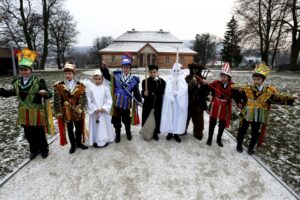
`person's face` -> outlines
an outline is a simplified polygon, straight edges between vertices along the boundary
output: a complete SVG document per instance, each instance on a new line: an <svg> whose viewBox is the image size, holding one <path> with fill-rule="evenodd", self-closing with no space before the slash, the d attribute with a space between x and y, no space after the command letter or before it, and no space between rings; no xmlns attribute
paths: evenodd
<svg viewBox="0 0 300 200"><path fill-rule="evenodd" d="M261 77L257 76L253 76L252 78L254 85L259 86L263 84L264 79Z"/></svg>
<svg viewBox="0 0 300 200"><path fill-rule="evenodd" d="M31 70L28 68L23 68L19 70L21 76L24 77L29 77L31 74Z"/></svg>
<svg viewBox="0 0 300 200"><path fill-rule="evenodd" d="M69 81L74 79L74 73L70 71L65 71L64 74L64 78Z"/></svg>
<svg viewBox="0 0 300 200"><path fill-rule="evenodd" d="M149 70L150 77L152 78L156 78L158 75L158 71L155 69L151 70Z"/></svg>
<svg viewBox="0 0 300 200"><path fill-rule="evenodd" d="M122 70L122 72L126 75L130 73L131 69L129 65L123 65Z"/></svg>
<svg viewBox="0 0 300 200"><path fill-rule="evenodd" d="M221 82L223 83L227 83L229 79L229 77L227 75L221 74L220 77Z"/></svg>
<svg viewBox="0 0 300 200"><path fill-rule="evenodd" d="M99 75L95 75L93 78L94 81L96 85L101 85L103 82L103 77Z"/></svg>

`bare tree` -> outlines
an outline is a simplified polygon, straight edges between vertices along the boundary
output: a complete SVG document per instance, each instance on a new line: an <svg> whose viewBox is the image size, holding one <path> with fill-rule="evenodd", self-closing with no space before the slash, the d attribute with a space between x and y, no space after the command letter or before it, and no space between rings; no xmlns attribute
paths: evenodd
<svg viewBox="0 0 300 200"><path fill-rule="evenodd" d="M283 47L283 46L288 34L284 34L283 24L282 21L286 18L287 14L287 8L286 0L238 0L236 8L236 12L238 17L242 23L241 34L244 45L251 47L259 48L261 55L261 59L267 63L273 64L279 47ZM271 55L271 59L269 59L269 55Z"/></svg>
<svg viewBox="0 0 300 200"><path fill-rule="evenodd" d="M58 8L55 15L50 19L50 27L49 27L51 39L50 40L50 45L55 53L56 53L56 59L58 68L61 69L62 67L61 63L65 63L65 56L66 52L70 50L71 46L76 42L76 36L78 35L78 31L76 31L76 24L73 20L73 18L69 13L69 12L61 10Z"/></svg>
<svg viewBox="0 0 300 200"><path fill-rule="evenodd" d="M292 33L291 34L291 46L290 65L292 70L299 70L300 68L300 66L297 67L297 63L299 55L300 49L300 4L299 0L288 0L288 4L287 2L289 14L288 19L284 20L284 23L287 27L288 32Z"/></svg>
<svg viewBox="0 0 300 200"><path fill-rule="evenodd" d="M14 42L18 47L26 45L29 49L41 52L41 59L39 67L40 69L44 69L48 53L49 39L49 21L51 17L55 14L55 8L59 6L63 0L0 0L0 14L3 19L1 23L1 34L3 38L5 37ZM31 5L35 3L34 7Z"/></svg>
<svg viewBox="0 0 300 200"><path fill-rule="evenodd" d="M113 38L110 36L104 36L100 38L98 37L96 38L93 43L93 47L89 50L90 59L90 63L88 64L95 64L97 65L101 63L102 61L102 59L99 53L99 49L100 50L106 47L112 43L113 42Z"/></svg>

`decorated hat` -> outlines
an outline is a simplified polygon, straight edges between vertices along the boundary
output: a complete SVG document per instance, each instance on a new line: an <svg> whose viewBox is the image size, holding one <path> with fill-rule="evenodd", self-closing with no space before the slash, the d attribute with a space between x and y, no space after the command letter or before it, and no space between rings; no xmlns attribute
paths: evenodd
<svg viewBox="0 0 300 200"><path fill-rule="evenodd" d="M24 48L23 50L18 50L16 53L16 55L18 59L19 69L26 68L32 69L33 65L37 59L38 54L37 53L37 52L29 50L28 48Z"/></svg>
<svg viewBox="0 0 300 200"><path fill-rule="evenodd" d="M261 64L256 65L255 70L254 68L253 76L259 76L263 78L266 78L270 72L271 70L271 68L263 62L259 63Z"/></svg>
<svg viewBox="0 0 300 200"><path fill-rule="evenodd" d="M225 62L222 68L222 70L221 74L224 74L229 76L232 77L230 66L230 63L229 62Z"/></svg>
<svg viewBox="0 0 300 200"><path fill-rule="evenodd" d="M98 70L95 70L93 76L102 76L102 71L101 73L100 69L96 69Z"/></svg>
<svg viewBox="0 0 300 200"><path fill-rule="evenodd" d="M76 67L74 63L70 62L66 62L64 66L64 73L66 71L70 71L74 73L75 73L75 71Z"/></svg>
<svg viewBox="0 0 300 200"><path fill-rule="evenodd" d="M132 59L132 58L130 54L126 54L122 56L122 65L130 65L131 67Z"/></svg>

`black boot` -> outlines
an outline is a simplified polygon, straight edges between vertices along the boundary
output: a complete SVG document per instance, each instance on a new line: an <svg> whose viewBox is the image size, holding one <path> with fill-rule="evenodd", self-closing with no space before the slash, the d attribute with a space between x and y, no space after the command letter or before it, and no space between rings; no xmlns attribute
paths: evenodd
<svg viewBox="0 0 300 200"><path fill-rule="evenodd" d="M209 130L208 135L208 139L206 144L210 146L212 145L212 141L214 132L214 129L216 124L216 120L211 118L210 117Z"/></svg>
<svg viewBox="0 0 300 200"><path fill-rule="evenodd" d="M88 149L88 146L85 145L81 143L77 145L77 147L83 149L84 150Z"/></svg>
<svg viewBox="0 0 300 200"><path fill-rule="evenodd" d="M221 133L219 132L217 136L217 144L221 147L223 147L224 146L222 142L222 138L221 140L222 137L222 133L223 135L222 131Z"/></svg>
<svg viewBox="0 0 300 200"><path fill-rule="evenodd" d="M178 134L174 134L174 138L176 141L176 142L180 143L181 141L181 140Z"/></svg>
<svg viewBox="0 0 300 200"><path fill-rule="evenodd" d="M121 141L120 130L120 128L116 128L115 131L116 135L115 142L118 143Z"/></svg>
<svg viewBox="0 0 300 200"><path fill-rule="evenodd" d="M236 150L240 153L244 152L243 151L243 147L239 145L237 145Z"/></svg>
<svg viewBox="0 0 300 200"><path fill-rule="evenodd" d="M132 140L131 129L130 124L126 124L125 127L127 139L130 141Z"/></svg>
<svg viewBox="0 0 300 200"><path fill-rule="evenodd" d="M255 154L254 153L254 149L253 148L249 148L248 150L248 154L251 155Z"/></svg>
<svg viewBox="0 0 300 200"><path fill-rule="evenodd" d="M173 134L172 133L168 133L167 138L166 136L166 140L171 140L173 136Z"/></svg>
<svg viewBox="0 0 300 200"><path fill-rule="evenodd" d="M153 138L154 140L158 141L159 139L158 133L154 133Z"/></svg>
<svg viewBox="0 0 300 200"><path fill-rule="evenodd" d="M35 158L38 154L39 153L30 153L29 159L31 160Z"/></svg>
<svg viewBox="0 0 300 200"><path fill-rule="evenodd" d="M73 154L74 153L76 149L76 145L71 145L71 147L69 151L70 154Z"/></svg>

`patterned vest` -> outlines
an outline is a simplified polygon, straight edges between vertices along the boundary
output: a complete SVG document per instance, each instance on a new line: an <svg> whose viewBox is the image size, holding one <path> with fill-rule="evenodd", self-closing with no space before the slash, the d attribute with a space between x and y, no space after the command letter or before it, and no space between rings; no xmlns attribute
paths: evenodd
<svg viewBox="0 0 300 200"><path fill-rule="evenodd" d="M18 118L18 122L17 120L18 125L33 126L45 126L48 124L47 123L44 106L42 104L34 103L33 104L34 99L37 94L39 90L40 85L39 84L39 78L38 80L34 75L28 84L30 88L28 91L24 91L22 86L21 83L21 79L16 80L13 84L14 86L19 103L18 110L19 111ZM24 92L28 93L27 94L24 100L21 99L20 94L20 93Z"/></svg>

